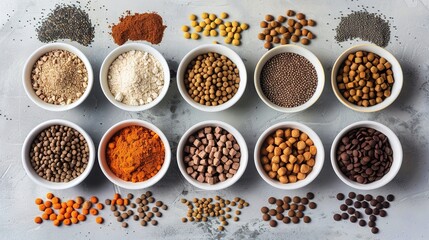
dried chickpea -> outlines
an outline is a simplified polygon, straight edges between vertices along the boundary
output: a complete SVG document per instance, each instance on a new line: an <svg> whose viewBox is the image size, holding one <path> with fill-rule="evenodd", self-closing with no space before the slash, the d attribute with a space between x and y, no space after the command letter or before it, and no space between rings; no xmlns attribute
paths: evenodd
<svg viewBox="0 0 429 240"><path fill-rule="evenodd" d="M188 32L189 31L189 27L185 25L184 24L181 28L182 31L184 32Z"/></svg>
<svg viewBox="0 0 429 240"><path fill-rule="evenodd" d="M200 36L198 36L200 35L196 33L192 33L191 36L192 39L194 40L198 40Z"/></svg>
<svg viewBox="0 0 429 240"><path fill-rule="evenodd" d="M228 18L228 13L224 12L223 11L220 15L221 20L222 19L224 19Z"/></svg>
<svg viewBox="0 0 429 240"><path fill-rule="evenodd" d="M260 151L260 160L264 170L270 178L277 180L283 184L292 183L305 179L310 172L311 172L315 162L316 148L307 134L302 132L298 129L293 129L287 128L285 129L278 129L266 138Z"/></svg>
<svg viewBox="0 0 429 240"><path fill-rule="evenodd" d="M191 14L190 16L189 14L189 20L194 21L198 18L197 17L195 14Z"/></svg>

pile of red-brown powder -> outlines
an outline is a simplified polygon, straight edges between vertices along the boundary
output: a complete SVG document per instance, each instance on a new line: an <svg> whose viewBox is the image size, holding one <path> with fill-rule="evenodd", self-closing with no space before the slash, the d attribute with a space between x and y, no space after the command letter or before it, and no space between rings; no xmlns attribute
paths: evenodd
<svg viewBox="0 0 429 240"><path fill-rule="evenodd" d="M120 18L118 23L112 26L112 33L111 33L115 43L119 45L123 45L126 41L131 40L144 40L149 42L153 44L159 44L162 40L164 31L167 26L163 25L163 21L161 16L156 13L145 13L141 14L137 13L133 15L128 14Z"/></svg>

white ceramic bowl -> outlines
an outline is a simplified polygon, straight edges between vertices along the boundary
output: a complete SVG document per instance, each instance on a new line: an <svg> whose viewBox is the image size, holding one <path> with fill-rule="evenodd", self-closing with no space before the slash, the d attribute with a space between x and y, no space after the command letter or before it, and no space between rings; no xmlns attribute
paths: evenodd
<svg viewBox="0 0 429 240"><path fill-rule="evenodd" d="M317 101L321 94L323 90L325 81L325 77L324 70L322 65L316 56L310 51L305 48L295 45L285 45L276 47L265 53L258 62L255 69L254 76L254 82L255 88L259 96L266 105L277 111L287 113L292 113L302 111L310 107ZM316 89L312 97L305 103L296 107L288 108L279 106L271 102L265 95L262 90L260 82L260 78L261 72L266 62L276 55L280 54L283 53L294 53L302 56L312 63L317 73L318 80Z"/></svg>
<svg viewBox="0 0 429 240"><path fill-rule="evenodd" d="M157 105L165 96L168 90L170 83L170 71L167 62L161 53L154 48L148 45L141 43L131 43L129 44L125 44L115 49L107 55L102 64L99 77L102 90L107 99L114 105L119 108L126 111L142 111L147 110ZM144 105L134 106L125 104L116 100L109 88L107 76L108 76L109 68L113 62L115 60L122 54L133 50L140 51L149 53L156 59L159 61L162 67L164 75L164 85L159 94L153 101L149 103Z"/></svg>
<svg viewBox="0 0 429 240"><path fill-rule="evenodd" d="M140 120L134 119L129 120L125 120L118 123L109 128L102 138L99 145L98 154L98 159L100 167L105 176L113 183L120 187L127 189L132 189L134 190L147 188L155 184L163 178L167 171L169 167L171 160L171 151L170 146L168 140L162 131L154 125L148 122ZM131 126L141 126L151 130L158 134L164 145L165 151L165 155L164 162L161 168L156 175L149 179L141 182L132 182L123 180L115 175L110 169L106 161L106 148L111 138L119 131L124 128Z"/></svg>
<svg viewBox="0 0 429 240"><path fill-rule="evenodd" d="M93 142L90 136L80 127L74 123L66 120L56 119L52 119L54 120L49 120L38 125L34 128L30 132L25 139L22 149L22 163L25 170L30 179L37 184L41 186L49 189L53 189L57 190L70 188L79 184L88 176L92 169L95 161L96 150ZM39 176L33 168L31 164L29 153L31 148L32 143L35 138L41 131L53 125L61 125L73 128L83 135L88 145L89 149L89 154L88 163L83 173L76 178L68 182L63 182L59 183L46 180Z"/></svg>
<svg viewBox="0 0 429 240"><path fill-rule="evenodd" d="M239 180L245 171L248 161L248 149L245 140L241 134L232 126L224 122L220 121L212 120L197 123L185 132L179 142L177 149L177 161L180 171L186 180L194 186L201 189L208 190L219 190L224 189L232 185ZM190 136L199 130L205 127L215 127L219 126L233 135L240 147L241 156L240 159L240 166L236 174L231 178L223 182L219 182L215 184L211 185L207 183L201 183L195 179L190 176L186 171L184 160L184 148L189 137Z"/></svg>
<svg viewBox="0 0 429 240"><path fill-rule="evenodd" d="M182 96L190 105L199 110L207 112L217 112L225 110L229 108L235 104L239 100L243 94L245 90L247 82L247 74L245 66L242 60L239 55L229 48L218 44L205 44L207 45L202 45L192 50L187 54L185 56L180 63L177 73L177 83L179 91ZM239 87L237 92L231 99L224 103L220 105L214 106L206 106L196 102L190 97L186 89L184 82L184 78L188 65L198 56L209 52L213 52L224 55L230 59L234 63L235 63L239 71L240 80Z"/></svg>
<svg viewBox="0 0 429 240"><path fill-rule="evenodd" d="M317 134L309 127L301 123L295 122L280 122L270 127L263 132L259 138L257 142L255 147L254 154L255 165L258 172L261 177L270 185L279 189L288 190L298 189L303 187L311 183L319 174L322 169L324 162L325 154L323 145L321 140ZM278 128L287 128L298 129L303 132L306 133L313 142L315 147L317 148L317 152L315 160L315 164L312 170L305 179L298 181L294 183L288 183L284 184L274 179L270 178L264 169L260 159L260 151L266 138L270 135L274 133Z"/></svg>
<svg viewBox="0 0 429 240"><path fill-rule="evenodd" d="M346 184L351 187L362 190L371 190L379 188L385 185L391 181L397 174L401 166L403 158L403 153L402 146L398 138L393 131L384 125L377 122L371 121L362 121L351 124L343 129L336 137L332 145L330 154L332 167L339 178ZM385 175L379 180L368 184L361 184L357 182L351 180L345 175L342 172L338 165L336 158L336 150L339 143L344 135L348 132L356 128L360 128L362 127L372 128L382 133L387 136L393 151L393 161L389 172Z"/></svg>
<svg viewBox="0 0 429 240"><path fill-rule="evenodd" d="M353 110L360 112L374 112L379 111L387 107L393 103L399 95L401 91L403 84L403 73L400 65L396 58L389 52L383 48L373 44L360 44L352 47L343 52L336 60L332 69L331 76L331 83L334 93L340 102L347 107ZM392 68L394 79L394 83L391 91L391 95L382 102L373 106L365 107L361 106L351 103L346 99L342 95L339 90L337 85L336 78L339 69L350 53L354 53L358 51L363 51L372 52L382 57L392 64Z"/></svg>
<svg viewBox="0 0 429 240"><path fill-rule="evenodd" d="M82 103L88 96L91 91L94 82L93 75L93 70L89 61L85 55L77 48L65 43L51 43L43 46L39 48L34 52L31 55L27 60L25 64L23 73L22 78L24 89L29 98L37 105L42 108L51 111L64 111L72 109L76 107ZM70 52L74 54L80 58L85 65L88 75L88 84L86 89L82 96L74 102L70 104L66 105L56 105L45 102L38 97L33 89L31 82L31 74L34 65L40 57L49 52L55 50L65 50Z"/></svg>

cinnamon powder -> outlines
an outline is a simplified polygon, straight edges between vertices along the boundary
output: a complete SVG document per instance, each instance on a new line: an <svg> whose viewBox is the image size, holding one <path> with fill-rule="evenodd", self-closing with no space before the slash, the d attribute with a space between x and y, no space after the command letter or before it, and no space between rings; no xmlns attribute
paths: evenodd
<svg viewBox="0 0 429 240"><path fill-rule="evenodd" d="M115 43L119 45L123 45L126 41L131 40L144 40L149 42L153 44L159 44L162 40L164 31L167 26L163 25L163 21L161 16L156 13L145 13L141 14L137 13L133 15L129 14L120 18L120 22L117 24L112 26L112 33L111 33Z"/></svg>

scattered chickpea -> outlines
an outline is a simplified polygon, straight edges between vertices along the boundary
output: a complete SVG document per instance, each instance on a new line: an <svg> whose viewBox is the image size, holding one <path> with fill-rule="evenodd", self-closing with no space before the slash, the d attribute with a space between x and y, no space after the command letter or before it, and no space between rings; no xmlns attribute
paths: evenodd
<svg viewBox="0 0 429 240"><path fill-rule="evenodd" d="M224 12L223 11L220 15L221 20L222 19L224 19L228 18L228 13Z"/></svg>
<svg viewBox="0 0 429 240"><path fill-rule="evenodd" d="M181 29L183 32L188 32L189 31L189 27L185 25L183 25Z"/></svg>
<svg viewBox="0 0 429 240"><path fill-rule="evenodd" d="M199 39L200 35L199 37L199 34L195 33L192 33L191 36L191 38L195 40Z"/></svg>
<svg viewBox="0 0 429 240"><path fill-rule="evenodd" d="M193 14L191 14L190 16L189 14L189 18L191 21L195 21L197 18L197 16Z"/></svg>

